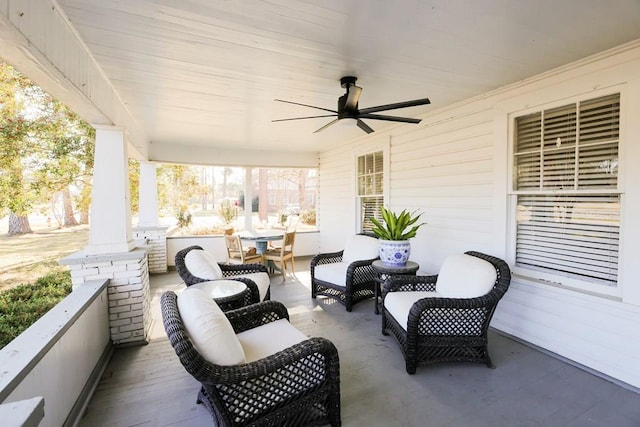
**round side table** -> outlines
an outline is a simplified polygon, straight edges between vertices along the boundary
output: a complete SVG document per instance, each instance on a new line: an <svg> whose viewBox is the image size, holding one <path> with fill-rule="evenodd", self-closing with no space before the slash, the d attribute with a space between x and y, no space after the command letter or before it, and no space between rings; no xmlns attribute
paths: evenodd
<svg viewBox="0 0 640 427"><path fill-rule="evenodd" d="M376 282L374 293L375 293L374 300L375 310L375 314L379 314L379 305L378 301L381 296L381 286L388 277L396 275L416 275L416 273L419 268L419 264L409 260L405 266L393 266L385 264L380 260L377 260L372 263L372 267L378 275Z"/></svg>
<svg viewBox="0 0 640 427"><path fill-rule="evenodd" d="M244 304L245 296L248 291L247 287L243 282L232 280L212 280L198 283L190 286L205 291L211 298L215 300L222 310L226 311L242 307Z"/></svg>

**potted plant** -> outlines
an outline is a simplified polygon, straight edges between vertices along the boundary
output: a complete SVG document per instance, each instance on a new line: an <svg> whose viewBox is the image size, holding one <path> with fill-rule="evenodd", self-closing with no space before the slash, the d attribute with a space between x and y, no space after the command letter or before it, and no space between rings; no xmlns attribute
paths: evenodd
<svg viewBox="0 0 640 427"><path fill-rule="evenodd" d="M405 266L408 260L410 253L410 244L409 239L415 237L418 229L427 223L420 223L416 225L422 214L416 211L410 212L403 210L397 214L386 208L381 205L380 210L383 221L382 223L371 216L370 219L374 226L372 232L379 238L379 252L381 261L386 265L397 266Z"/></svg>

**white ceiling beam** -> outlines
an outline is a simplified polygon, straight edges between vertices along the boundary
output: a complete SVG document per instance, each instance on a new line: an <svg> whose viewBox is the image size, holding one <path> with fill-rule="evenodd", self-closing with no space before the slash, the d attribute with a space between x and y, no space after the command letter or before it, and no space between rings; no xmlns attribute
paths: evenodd
<svg viewBox="0 0 640 427"><path fill-rule="evenodd" d="M232 166L257 167L283 167L306 168L317 168L319 164L319 154L314 152L284 151L275 151L267 149L235 149L200 146L191 146L172 143L160 143L152 142L149 147L149 160L158 162L169 163L201 165Z"/></svg>

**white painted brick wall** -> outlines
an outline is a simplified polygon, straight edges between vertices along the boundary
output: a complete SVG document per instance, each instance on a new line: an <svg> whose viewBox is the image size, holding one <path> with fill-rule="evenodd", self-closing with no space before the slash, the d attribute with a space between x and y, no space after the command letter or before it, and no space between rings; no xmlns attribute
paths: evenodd
<svg viewBox="0 0 640 427"><path fill-rule="evenodd" d="M98 278L109 279L109 284L107 289L111 338L114 344L126 344L148 342L151 323L148 252L143 249L136 249L129 253L100 255L87 257L79 254L60 261L69 265L74 289L86 281Z"/></svg>
<svg viewBox="0 0 640 427"><path fill-rule="evenodd" d="M142 227L133 229L133 239L140 241L145 240L148 251L148 267L150 273L164 273L168 271L166 233L168 227Z"/></svg>

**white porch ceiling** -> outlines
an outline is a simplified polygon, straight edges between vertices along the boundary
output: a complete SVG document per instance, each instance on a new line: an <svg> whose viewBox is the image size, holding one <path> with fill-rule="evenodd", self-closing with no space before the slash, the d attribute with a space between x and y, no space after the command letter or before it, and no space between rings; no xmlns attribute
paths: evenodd
<svg viewBox="0 0 640 427"><path fill-rule="evenodd" d="M273 119L323 114L319 110L274 102L276 98L333 109L344 91L339 84L340 76L355 75L363 89L359 108L420 98L430 97L432 105L391 111L387 114L421 118L430 111L491 90L624 43L640 37L640 0L457 0L302 0L57 0L60 6L151 143L247 150L319 152L365 134L358 129L334 126L318 134L312 133L331 118L272 123ZM395 123L367 120L376 131ZM402 126L428 126L428 119L419 124Z"/></svg>

